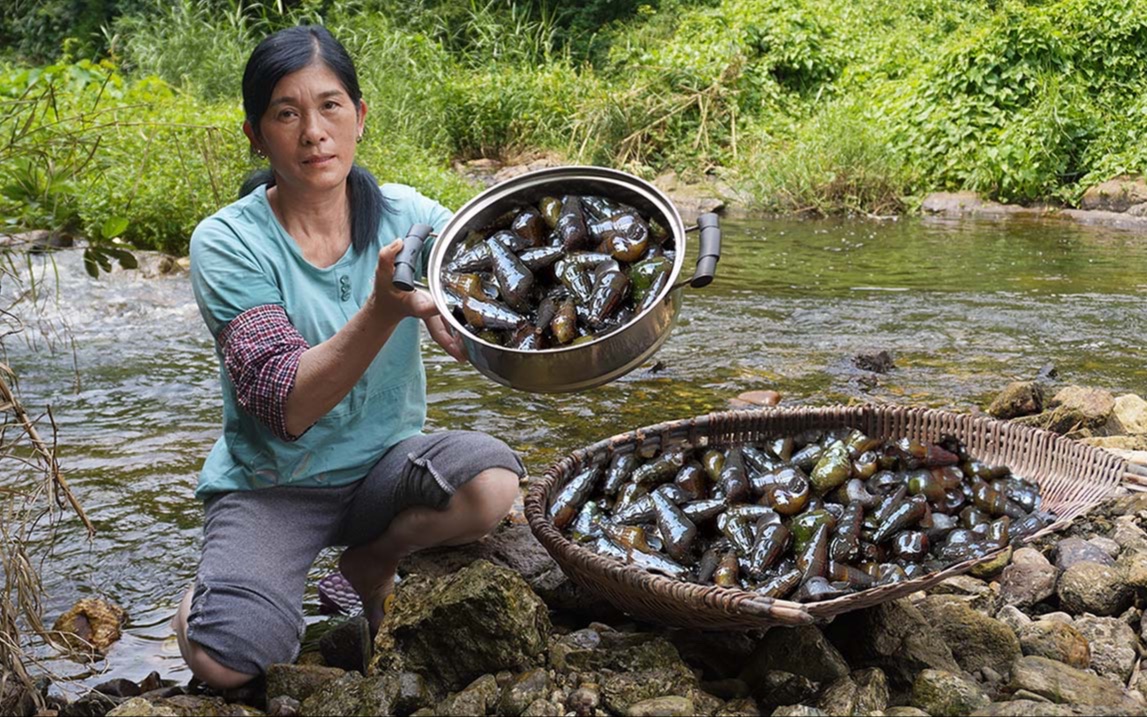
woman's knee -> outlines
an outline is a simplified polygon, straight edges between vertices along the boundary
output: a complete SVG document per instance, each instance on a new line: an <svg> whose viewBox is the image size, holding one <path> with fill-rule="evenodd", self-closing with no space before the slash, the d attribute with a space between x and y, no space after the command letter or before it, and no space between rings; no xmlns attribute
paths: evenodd
<svg viewBox="0 0 1147 717"><path fill-rule="evenodd" d="M172 621L181 655L194 676L202 682L215 689L228 689L240 686L253 679L255 675L239 672L222 665L209 655L201 645L187 637L187 623L193 597L193 589L189 589L184 596Z"/></svg>
<svg viewBox="0 0 1147 717"><path fill-rule="evenodd" d="M511 510L520 492L518 475L508 469L500 468L490 468L480 473L461 487L455 495L455 501L461 497L462 509L475 521L474 529L483 535L492 531Z"/></svg>

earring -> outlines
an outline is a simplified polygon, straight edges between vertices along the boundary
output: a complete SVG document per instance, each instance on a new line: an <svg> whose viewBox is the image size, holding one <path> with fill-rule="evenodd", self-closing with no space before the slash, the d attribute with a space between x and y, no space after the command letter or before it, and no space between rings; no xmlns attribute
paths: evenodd
<svg viewBox="0 0 1147 717"><path fill-rule="evenodd" d="M267 158L265 152L257 148L253 148L254 154L261 159Z"/></svg>
<svg viewBox="0 0 1147 717"><path fill-rule="evenodd" d="M356 143L361 143L363 140L363 134L359 134L356 139Z"/></svg>

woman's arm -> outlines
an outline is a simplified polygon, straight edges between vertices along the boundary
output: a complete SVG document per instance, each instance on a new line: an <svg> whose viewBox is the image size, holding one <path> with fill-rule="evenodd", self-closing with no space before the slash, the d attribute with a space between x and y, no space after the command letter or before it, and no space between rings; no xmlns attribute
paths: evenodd
<svg viewBox="0 0 1147 717"><path fill-rule="evenodd" d="M283 406L285 429L290 435L298 436L332 409L347 395L362 376L402 319L411 316L424 319L435 316L437 310L431 297L424 291L403 292L392 286L395 259L402 246L401 240L397 240L380 250L372 293L363 306L342 328L329 339L305 350L300 357L293 387L289 391Z"/></svg>

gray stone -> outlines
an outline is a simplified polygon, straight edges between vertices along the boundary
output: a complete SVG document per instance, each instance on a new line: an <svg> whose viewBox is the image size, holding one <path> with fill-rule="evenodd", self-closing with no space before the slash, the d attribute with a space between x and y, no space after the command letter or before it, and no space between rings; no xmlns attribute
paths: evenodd
<svg viewBox="0 0 1147 717"><path fill-rule="evenodd" d="M1116 398L1112 412L1107 426L1108 432L1112 434L1147 434L1147 401L1135 394L1126 394Z"/></svg>
<svg viewBox="0 0 1147 717"><path fill-rule="evenodd" d="M562 707L547 700L539 699L529 705L523 713L521 717L561 717L563 713Z"/></svg>
<svg viewBox="0 0 1147 717"><path fill-rule="evenodd" d="M1121 515L1116 518L1114 527L1111 536L1120 546L1123 550L1127 550L1147 553L1147 534L1137 524L1137 517L1132 515Z"/></svg>
<svg viewBox="0 0 1147 717"><path fill-rule="evenodd" d="M300 712L310 717L330 717L384 714L391 714L391 705L383 687L382 677L363 678L358 672L347 672L337 679L320 684L301 704Z"/></svg>
<svg viewBox="0 0 1147 717"><path fill-rule="evenodd" d="M1021 648L1024 655L1034 655L1056 660L1077 668L1085 669L1090 665L1091 657L1087 639L1071 625L1056 621L1039 620L1026 626L1019 632Z"/></svg>
<svg viewBox="0 0 1147 717"><path fill-rule="evenodd" d="M739 698L727 702L716 712L715 717L759 717L761 712L755 701L750 698Z"/></svg>
<svg viewBox="0 0 1147 717"><path fill-rule="evenodd" d="M159 703L153 703L140 697L133 697L121 703L107 713L107 717L179 717L180 713L170 706Z"/></svg>
<svg viewBox="0 0 1147 717"><path fill-rule="evenodd" d="M1025 626L1032 623L1032 619L1026 614L1014 605L1003 605L996 614L995 618L1009 627L1018 635Z"/></svg>
<svg viewBox="0 0 1147 717"><path fill-rule="evenodd" d="M918 708L909 706L895 706L887 708L884 712L884 717L929 717L928 713Z"/></svg>
<svg viewBox="0 0 1147 717"><path fill-rule="evenodd" d="M825 629L826 636L837 646L848 663L854 667L877 667L883 670L892 689L900 691L909 690L918 672L926 668L942 669L957 672L960 668L944 638L908 599L887 602L868 608L839 615Z"/></svg>
<svg viewBox="0 0 1147 717"><path fill-rule="evenodd" d="M266 675L266 693L268 697L286 696L298 701L302 702L324 684L337 679L346 673L340 668L311 665L273 664L268 669Z"/></svg>
<svg viewBox="0 0 1147 717"><path fill-rule="evenodd" d="M549 645L549 663L558 672L611 670L616 672L639 671L659 668L669 665L684 665L675 647L662 637L648 633L634 633L614 631L599 632L594 630L584 629L557 638Z"/></svg>
<svg viewBox="0 0 1147 717"><path fill-rule="evenodd" d="M491 673L480 677L461 691L450 695L438 705L437 712L445 717L470 717L474 715L484 715L491 712L498 700L499 690L496 678Z"/></svg>
<svg viewBox="0 0 1147 717"><path fill-rule="evenodd" d="M1114 408L1115 400L1111 393L1102 389L1077 386L1068 386L1059 390L1047 405L1050 409L1063 408L1078 413L1082 418L1082 424L1079 428L1090 429L1101 428L1105 426Z"/></svg>
<svg viewBox="0 0 1147 717"><path fill-rule="evenodd" d="M594 714L601 703L601 696L600 689L595 685L587 685L583 685L571 691L566 700L566 707L578 717L588 717Z"/></svg>
<svg viewBox="0 0 1147 717"><path fill-rule="evenodd" d="M517 573L481 560L453 574L437 579L409 576L398 585L396 600L383 621L376 643L374 671L380 673L402 667L421 674L444 691L456 690L482 675L505 670L524 670L542 662L550 630L548 608Z"/></svg>
<svg viewBox="0 0 1147 717"><path fill-rule="evenodd" d="M1090 667L1102 676L1111 678L1125 684L1131 676L1138 654L1138 638L1132 628L1119 618L1110 617L1104 618L1087 615L1077 618L1074 622L1074 628L1089 642L1090 652Z"/></svg>
<svg viewBox="0 0 1147 717"><path fill-rule="evenodd" d="M60 717L103 717L123 701L94 691L93 691L63 706L60 710ZM0 703L0 714L19 715L31 715L37 710L31 694L23 693L26 698L25 704L21 705L14 701L10 702Z"/></svg>
<svg viewBox="0 0 1147 717"><path fill-rule="evenodd" d="M820 717L827 714L818 708L800 704L777 707L771 714L774 717Z"/></svg>
<svg viewBox="0 0 1147 717"><path fill-rule="evenodd" d="M1026 656L1015 662L1008 691L1028 690L1059 704L1092 705L1115 707L1139 714L1143 709L1142 703L1125 690L1121 684L1043 657Z"/></svg>
<svg viewBox="0 0 1147 717"><path fill-rule="evenodd" d="M1080 208L1087 210L1098 210L1118 212L1124 212L1133 206L1147 201L1147 185L1141 177L1119 176L1088 188L1084 193L1080 201Z"/></svg>
<svg viewBox="0 0 1147 717"><path fill-rule="evenodd" d="M804 703L810 701L820 688L819 683L812 681L805 677L784 671L767 671L761 680L754 683L748 683L753 695L767 712L780 706Z"/></svg>
<svg viewBox="0 0 1147 717"><path fill-rule="evenodd" d="M1089 543L1102 550L1110 557L1114 559L1118 558L1121 551L1119 544L1115 541L1109 538L1100 536L1095 536L1088 539Z"/></svg>
<svg viewBox="0 0 1147 717"><path fill-rule="evenodd" d="M957 663L965 670L971 672L985 666L993 669L1004 676L1008 675L1013 661L1021 655L1019 640L1011 629L999 621L982 614L960 602L947 599L943 596L929 596L920 602L919 607L924 616L936 628L951 651Z"/></svg>
<svg viewBox="0 0 1147 717"><path fill-rule="evenodd" d="M989 698L973 683L956 674L947 671L926 669L919 674L913 684L911 699L912 705L935 717L962 717L969 714L974 710L987 706L990 702Z"/></svg>
<svg viewBox="0 0 1147 717"><path fill-rule="evenodd" d="M987 413L996 418L1006 420L1026 415L1037 414L1043 410L1045 398L1045 390L1042 384L1036 381L1020 381L1008 384L995 398L987 409Z"/></svg>
<svg viewBox="0 0 1147 717"><path fill-rule="evenodd" d="M1074 617L1066 612L1060 611L1055 611L1038 616L1041 621L1055 621L1070 625L1074 623Z"/></svg>
<svg viewBox="0 0 1147 717"><path fill-rule="evenodd" d="M847 677L840 678L825 688L820 697L817 706L827 714L838 715L864 715L881 711L888 705L889 691L886 677L882 671L876 668L867 668L853 673Z"/></svg>
<svg viewBox="0 0 1147 717"><path fill-rule="evenodd" d="M1046 599L1054 594L1057 575L1056 568L1039 552L1031 548L1022 548L1014 552L1012 563L1003 569L1000 579L1000 599L1007 605L1029 607Z"/></svg>
<svg viewBox="0 0 1147 717"><path fill-rule="evenodd" d="M1122 574L1124 582L1133 589L1142 590L1147 590L1147 553L1138 552L1129 550L1120 555L1115 564L1114 568Z"/></svg>
<svg viewBox="0 0 1147 717"><path fill-rule="evenodd" d="M1058 543L1056 553L1056 566L1059 570L1065 571L1075 564L1083 562L1092 562L1109 566L1113 565L1115 561L1107 552L1090 542L1081 538L1074 537L1062 540Z"/></svg>
<svg viewBox="0 0 1147 717"><path fill-rule="evenodd" d="M630 717L691 717L695 714L693 702L686 697L676 696L662 696L641 701L630 706L626 714Z"/></svg>
<svg viewBox="0 0 1147 717"><path fill-rule="evenodd" d="M539 699L544 699L549 695L551 688L551 682L547 671L543 668L537 668L522 673L518 675L502 688L498 708L498 713L510 717L519 717L531 703Z"/></svg>
<svg viewBox="0 0 1147 717"><path fill-rule="evenodd" d="M414 574L429 578L443 577L481 560L509 569L521 575L535 593L554 609L569 611L597 619L612 619L620 615L619 611L605 600L579 586L568 578L545 549L534 537L528 525L503 525L485 539L464 545L435 548L417 552L402 561L400 571L402 575Z"/></svg>
<svg viewBox="0 0 1147 717"><path fill-rule="evenodd" d="M1113 568L1093 562L1081 562L1073 565L1061 574L1057 587L1057 592L1062 607L1067 611L1074 614L1090 613L1101 616L1119 615L1131 604L1133 597L1132 591L1125 581L1124 575Z"/></svg>
<svg viewBox="0 0 1147 717"><path fill-rule="evenodd" d="M691 696L699 691L695 675L679 663L668 668L632 672L610 673L603 673L601 683L602 706L609 711L618 714L626 714L629 710L630 706L653 698L667 696Z"/></svg>
<svg viewBox="0 0 1147 717"><path fill-rule="evenodd" d="M739 676L743 680L752 685L769 671L778 670L788 671L818 682L830 683L849 674L849 666L837 648L827 640L823 633L814 625L789 628L771 628L764 636Z"/></svg>
<svg viewBox="0 0 1147 717"><path fill-rule="evenodd" d="M299 713L301 706L299 701L289 697L283 696L279 696L268 699L267 706L267 713L268 717L296 717Z"/></svg>

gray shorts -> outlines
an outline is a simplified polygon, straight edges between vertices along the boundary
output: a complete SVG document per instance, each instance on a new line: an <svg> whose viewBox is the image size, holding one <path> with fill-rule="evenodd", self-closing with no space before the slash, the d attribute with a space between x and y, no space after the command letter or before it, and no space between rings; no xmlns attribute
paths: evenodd
<svg viewBox="0 0 1147 717"><path fill-rule="evenodd" d="M270 664L294 661L304 630L303 600L308 572L322 549L332 546L357 545L379 537L399 513L416 505L444 509L457 489L485 469L503 467L523 477L525 470L517 454L503 442L481 432L447 431L411 437L388 451L362 480L340 487L272 487L224 493L210 498L205 504L204 543L188 619L187 637L202 646L220 664L245 674L263 673Z"/></svg>

